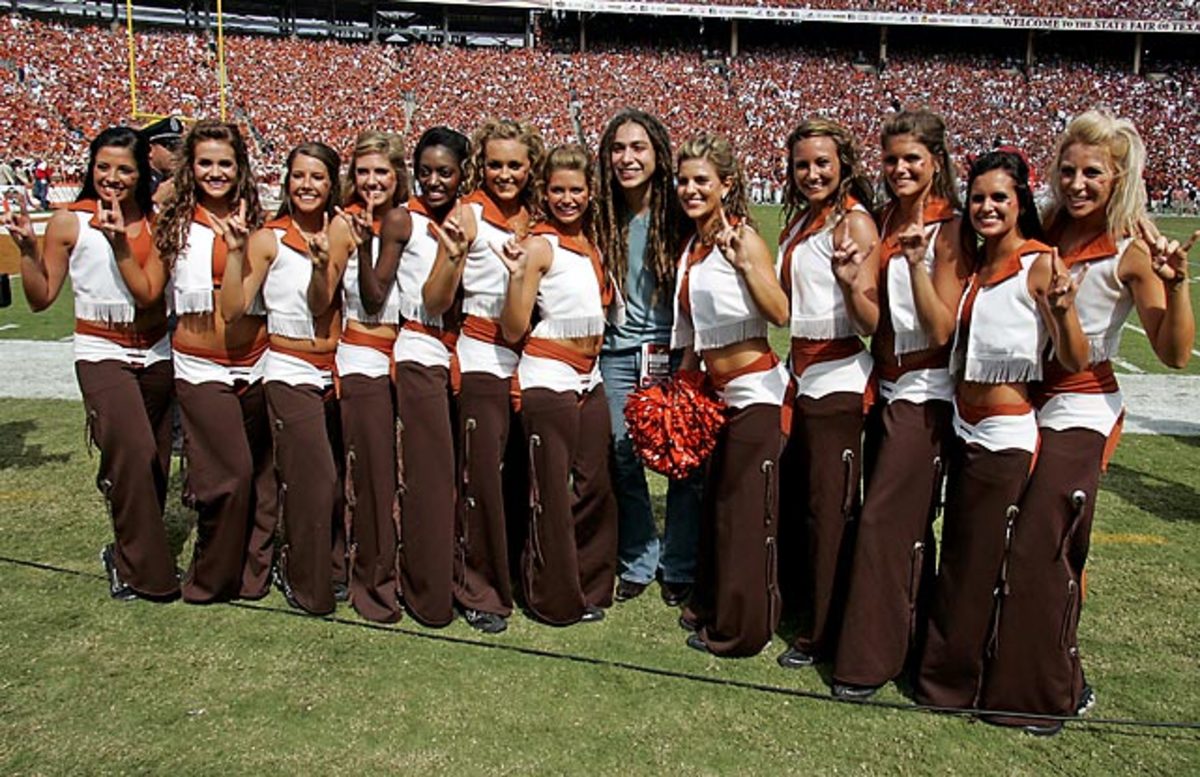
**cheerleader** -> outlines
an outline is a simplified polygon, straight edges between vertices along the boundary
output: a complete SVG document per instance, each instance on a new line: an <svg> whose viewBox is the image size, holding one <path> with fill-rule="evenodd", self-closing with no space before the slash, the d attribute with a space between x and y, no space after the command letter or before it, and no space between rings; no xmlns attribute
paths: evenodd
<svg viewBox="0 0 1200 777"><path fill-rule="evenodd" d="M171 355L161 283L141 300L132 291L149 259L152 246L150 171L145 143L133 129L116 126L100 133L90 144L85 181L76 202L52 216L45 231L44 246L40 249L22 197L16 215L7 200L0 220L20 250L24 295L35 313L54 303L69 273L74 295L75 325L74 347L75 367L86 411L88 443L96 443L101 455L97 482L107 502L115 540L100 551L111 598L169 600L180 595L175 562L162 518L170 464L170 403L172 378Z"/></svg>
<svg viewBox="0 0 1200 777"><path fill-rule="evenodd" d="M948 368L956 308L970 270L960 251L958 196L942 118L927 110L897 112L888 118L882 130L883 174L889 199L881 214L880 294L881 316L870 346L881 399L867 416L864 451L865 499L855 541L844 616L837 644L833 691L836 697L863 699L901 673L922 616L936 560L932 530L951 431L953 387Z"/></svg>
<svg viewBox="0 0 1200 777"><path fill-rule="evenodd" d="M863 414L872 361L859 336L874 333L878 320L878 233L869 212L871 188L859 166L855 140L845 128L820 117L800 123L786 141L790 173L786 185L788 224L781 236L778 269L784 289L790 298L791 371L797 383L792 431L784 457L785 513L790 517L784 526L785 558L805 547L805 559L795 565L803 571L802 598L812 610L790 647L777 660L785 668L800 668L834 652L853 548L853 523L858 510Z"/></svg>
<svg viewBox="0 0 1200 777"><path fill-rule="evenodd" d="M221 314L230 325L246 315L261 291L267 317L270 342L264 365L264 378L280 495L279 516L282 538L278 567L280 584L288 604L312 614L323 615L336 609L329 558L331 523L340 517L341 503L333 440L338 440L337 405L333 390L334 353L341 328L340 309L326 306L317 314L309 307L314 288L323 286L329 259L328 226L337 202L335 191L340 163L337 153L322 143L305 143L291 150L287 159L279 209L274 218L247 238L243 209L227 218L212 217L213 228L228 250L220 298Z"/></svg>
<svg viewBox="0 0 1200 777"><path fill-rule="evenodd" d="M446 626L453 618L456 509L455 459L451 409L456 370L457 323L452 316L432 316L425 310L421 294L440 245L433 226L443 224L457 203L470 143L464 135L445 127L433 127L422 134L414 150L413 166L420 193L401 208L392 208L382 222L379 261L373 268L365 256L359 271L361 297L367 309L377 309L396 288L399 310L404 322L394 346L395 376L400 433L398 446L400 511L400 582L406 609L419 621L430 626Z"/></svg>
<svg viewBox="0 0 1200 777"><path fill-rule="evenodd" d="M787 299L774 274L769 250L750 224L744 176L728 141L718 135L702 134L686 142L678 152L676 172L677 196L695 231L685 248L678 268L672 347L686 349L683 367L695 369L698 354L728 413L708 466L704 492L695 586L680 623L693 632L686 642L692 648L722 656L754 656L766 646L779 621L780 601L776 573L776 538L779 483L778 460L784 441L784 407L789 384L788 374L767 343L767 322L780 326L787 321Z"/></svg>
<svg viewBox="0 0 1200 777"><path fill-rule="evenodd" d="M523 482L524 462L520 444L509 449L511 420L510 387L519 359L519 347L504 338L499 325L510 274L495 250L514 237L524 237L528 230L532 185L544 153L541 136L529 125L507 120L489 121L473 135L468 187L472 192L441 227L434 228L442 245L422 292L426 311L434 317L451 309L461 285L463 324L456 348L462 375L459 409L458 445L461 455L459 487L461 511L460 560L462 571L454 595L469 625L488 634L504 631L513 603L509 555L510 531L524 523L515 515L506 516L505 487L527 501ZM509 504L507 511L522 513Z"/></svg>
<svg viewBox="0 0 1200 777"><path fill-rule="evenodd" d="M153 298L163 281L163 266L169 271L171 290L169 302L179 319L172 341L175 387L181 412L187 468L184 497L199 512L193 561L182 583L185 601L201 603L237 598L261 598L269 592L274 546L277 497L262 374L269 339L260 301L251 304L248 314L230 324L216 310L231 247L216 229L230 220L251 232L263 223L257 191L242 136L235 125L208 120L196 123L184 140L181 163L175 174L175 192L162 211L155 234L156 254L148 265L138 304Z"/></svg>
<svg viewBox="0 0 1200 777"><path fill-rule="evenodd" d="M932 598L927 639L917 678L916 693L920 703L961 708L976 706L980 693L985 654L995 651L995 627L1008 584L1009 550L1017 519L1017 507L1038 442L1037 424L1029 399L1029 382L1042 378L1042 355L1049 341L1059 362L1071 372L1087 365L1087 345L1074 308L1075 282L1044 242L1023 158L1012 152L990 152L973 162L967 186L969 223L962 225L963 251L974 260L975 272L959 305L950 366L956 385L953 422L956 435L948 482L939 572Z"/></svg>
<svg viewBox="0 0 1200 777"><path fill-rule="evenodd" d="M364 268L372 267L381 253L383 221L409 196L403 149L399 135L368 130L357 137L343 186L344 199L349 203L329 228L330 259L319 305L336 304L338 279L346 323L337 347L336 364L339 379L347 505L344 524L335 521L333 558L335 590L341 599L347 594L353 608L367 620L393 623L401 618L397 561L398 526L396 521L397 475L397 411L392 382L392 355L399 327L399 291L393 283L385 289ZM369 302L361 292L364 287L377 290Z"/></svg>
<svg viewBox="0 0 1200 777"><path fill-rule="evenodd" d="M673 189L672 154L668 132L658 119L638 109L624 109L611 120L600 141L598 199L595 209L598 247L613 268L615 283L627 306L625 324L607 327L600 360L614 436L613 475L619 513L617 601L638 597L655 577L659 577L663 602L675 607L687 599L693 583L700 504L700 473L687 480L668 480L664 536L657 532L643 465L635 451L625 423L624 410L628 394L652 382L664 380L678 364L679 352L670 353L675 265L683 216Z"/></svg>
<svg viewBox="0 0 1200 777"><path fill-rule="evenodd" d="M1099 479L1119 435L1124 403L1109 360L1116 356L1124 323L1134 308L1156 355L1165 365L1182 369L1188 361L1196 327L1187 287L1187 252L1200 232L1184 247L1163 238L1146 218L1143 178L1146 151L1133 123L1096 110L1074 118L1058 141L1049 178L1053 199L1046 223L1048 235L1079 287L1075 303L1089 351L1086 369L1072 373L1051 359L1043 363L1043 381L1036 395L1040 441L1036 466L1022 500L1009 561L1009 584L1000 618L995 653L988 667L981 703L985 708L1065 716L1091 706L1095 696L1084 681L1077 639L1083 580ZM1052 734L1061 729L1061 722L1007 716L988 718L994 722L1028 726L1033 733Z"/></svg>
<svg viewBox="0 0 1200 777"><path fill-rule="evenodd" d="M597 360L606 324L606 309L613 304L614 290L611 276L594 244L592 217L593 162L584 147L567 144L550 151L537 184L540 219L525 242L511 239L499 253L511 276L500 322L503 336L511 343L525 338L536 303L538 322L525 342L518 369L521 398L520 418L529 447L530 521L521 560L521 577L527 606L536 617L555 626L602 619L612 602L616 552L616 504L608 475L611 429L603 383Z"/></svg>

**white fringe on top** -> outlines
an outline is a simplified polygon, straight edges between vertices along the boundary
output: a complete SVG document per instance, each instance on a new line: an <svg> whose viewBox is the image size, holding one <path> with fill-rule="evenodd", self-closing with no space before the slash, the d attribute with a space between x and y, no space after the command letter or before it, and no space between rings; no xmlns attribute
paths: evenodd
<svg viewBox="0 0 1200 777"><path fill-rule="evenodd" d="M498 319L502 313L506 296L502 294L489 294L477 293L466 296L463 301L463 314L472 315L492 319Z"/></svg>
<svg viewBox="0 0 1200 777"><path fill-rule="evenodd" d="M853 323L848 316L825 316L818 318L804 318L793 313L791 320L790 331L792 337L816 340L831 340L857 335ZM765 322L763 326L765 332Z"/></svg>
<svg viewBox="0 0 1200 777"><path fill-rule="evenodd" d="M696 331L695 344L697 352L723 347L748 340L767 336L767 325L766 320L756 317Z"/></svg>
<svg viewBox="0 0 1200 777"><path fill-rule="evenodd" d="M81 299L77 296L74 302L75 317L82 320L107 324L126 324L134 321L136 313L136 308L133 304L126 302L104 302Z"/></svg>
<svg viewBox="0 0 1200 777"><path fill-rule="evenodd" d="M392 321L386 321L382 323L398 323L400 316L407 320L416 321L428 327L441 328L443 324L441 316L433 316L429 314L421 300L401 295L397 307L397 319Z"/></svg>
<svg viewBox="0 0 1200 777"><path fill-rule="evenodd" d="M552 320L544 319L538 322L532 333L533 337L556 339L597 336L604 334L606 322L605 316L589 316Z"/></svg>
<svg viewBox="0 0 1200 777"><path fill-rule="evenodd" d="M927 333L921 329L914 331L894 332L894 355L899 356L928 349L931 344Z"/></svg>
<svg viewBox="0 0 1200 777"><path fill-rule="evenodd" d="M214 312L213 289L188 291L175 288L171 297L173 305L172 309L174 313L179 315L190 314L209 314Z"/></svg>
<svg viewBox="0 0 1200 777"><path fill-rule="evenodd" d="M296 339L314 340L315 336L314 325L311 317L293 316L285 316L275 313L268 315L268 333Z"/></svg>
<svg viewBox="0 0 1200 777"><path fill-rule="evenodd" d="M1095 364L1107 361L1117 355L1121 339L1121 330L1117 328L1114 332L1088 337L1089 359L1090 364Z"/></svg>
<svg viewBox="0 0 1200 777"><path fill-rule="evenodd" d="M955 358L951 368L952 375L958 376L961 370L962 380L987 384L1022 383L1041 380L1043 373L1041 360L1011 359L982 359L970 357L966 360L965 369L961 369L961 358Z"/></svg>

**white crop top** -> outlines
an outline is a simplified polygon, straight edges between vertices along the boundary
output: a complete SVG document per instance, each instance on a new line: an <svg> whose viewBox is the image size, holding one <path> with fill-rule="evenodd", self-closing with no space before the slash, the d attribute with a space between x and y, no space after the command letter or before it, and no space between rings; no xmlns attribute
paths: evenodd
<svg viewBox="0 0 1200 777"><path fill-rule="evenodd" d="M831 223L816 224L813 231L807 229L807 218L799 217L787 228L778 254L776 271L786 288L790 281L790 330L793 337L820 340L839 339L857 334L843 295L832 269L833 241L833 227ZM852 202L850 211L869 213L860 203Z"/></svg>
<svg viewBox="0 0 1200 777"><path fill-rule="evenodd" d="M263 286L263 296L267 312L268 333L298 339L315 339L313 316L309 307L307 295L312 273L312 263L303 239L287 217L270 222L269 226L275 234L277 246L276 255L269 268Z"/></svg>
<svg viewBox="0 0 1200 777"><path fill-rule="evenodd" d="M537 307L540 319L533 330L532 337L555 339L602 335L605 330L606 319L600 284L592 257L584 253L587 248L572 240L548 231L535 231L550 244L553 254L552 263L540 281L537 294Z"/></svg>
<svg viewBox="0 0 1200 777"><path fill-rule="evenodd" d="M397 295L399 312L403 319L417 321L427 326L439 328L443 326L442 317L429 315L423 304L422 289L431 271L439 249L439 242L431 230L432 219L419 201L414 199L407 205L411 218L411 232L400 258L394 289Z"/></svg>
<svg viewBox="0 0 1200 777"><path fill-rule="evenodd" d="M476 224L476 236L469 246L462 277L463 299L463 313L490 319L498 319L503 309L510 274L492 247L498 249L515 234L508 228L501 214L485 193L476 191L463 200L472 210Z"/></svg>
<svg viewBox="0 0 1200 777"><path fill-rule="evenodd" d="M675 313L671 348L692 347L697 353L768 335L767 322L760 312L743 277L728 261L718 247L713 247L700 260L688 264L696 238L692 237L685 248L678 267L675 298Z"/></svg>
<svg viewBox="0 0 1200 777"><path fill-rule="evenodd" d="M1133 240L1125 238L1114 244L1106 234L1098 243L1107 242L1100 250L1111 249L1110 254L1096 258L1082 258L1071 262L1069 268L1072 275L1079 283L1075 304L1082 330L1089 343L1089 362L1094 364L1108 360L1118 354L1123 326L1133 307L1134 302L1131 290L1118 277L1120 261Z"/></svg>
<svg viewBox="0 0 1200 777"><path fill-rule="evenodd" d="M89 225L94 213L81 210L73 212L79 226L77 239L69 257L69 272L74 295L74 316L79 319L110 324L134 322L136 312L136 304L120 273L114 252L103 232Z"/></svg>
<svg viewBox="0 0 1200 777"><path fill-rule="evenodd" d="M347 319L370 325L381 324L398 324L400 316L399 311L399 291L394 283L389 287L382 307L374 314L367 312L362 300L359 281L359 261L357 249L352 249L342 276L343 297L345 305L345 315ZM379 230L373 226L371 244L372 264L378 263L381 244Z"/></svg>

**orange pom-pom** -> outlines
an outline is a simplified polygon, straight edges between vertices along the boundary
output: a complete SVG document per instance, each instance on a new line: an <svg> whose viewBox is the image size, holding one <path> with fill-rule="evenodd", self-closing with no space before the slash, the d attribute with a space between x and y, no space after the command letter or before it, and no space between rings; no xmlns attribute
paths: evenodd
<svg viewBox="0 0 1200 777"><path fill-rule="evenodd" d="M648 468L675 479L683 479L704 463L715 448L718 434L726 419L724 405L708 389L704 374L696 371L679 371L669 381L639 390L629 395L624 410L627 428L635 449Z"/></svg>

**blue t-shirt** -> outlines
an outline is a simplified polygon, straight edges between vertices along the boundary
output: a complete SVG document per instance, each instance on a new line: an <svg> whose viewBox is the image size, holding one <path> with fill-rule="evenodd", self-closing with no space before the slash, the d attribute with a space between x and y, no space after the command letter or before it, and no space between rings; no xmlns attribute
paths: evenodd
<svg viewBox="0 0 1200 777"><path fill-rule="evenodd" d="M655 300L656 279L653 269L645 260L649 223L649 213L634 216L629 223L628 236L628 266L625 288L626 320L624 326L607 326L603 347L604 351L616 351L637 348L648 342L669 344L673 319L673 302L671 292L659 294Z"/></svg>

